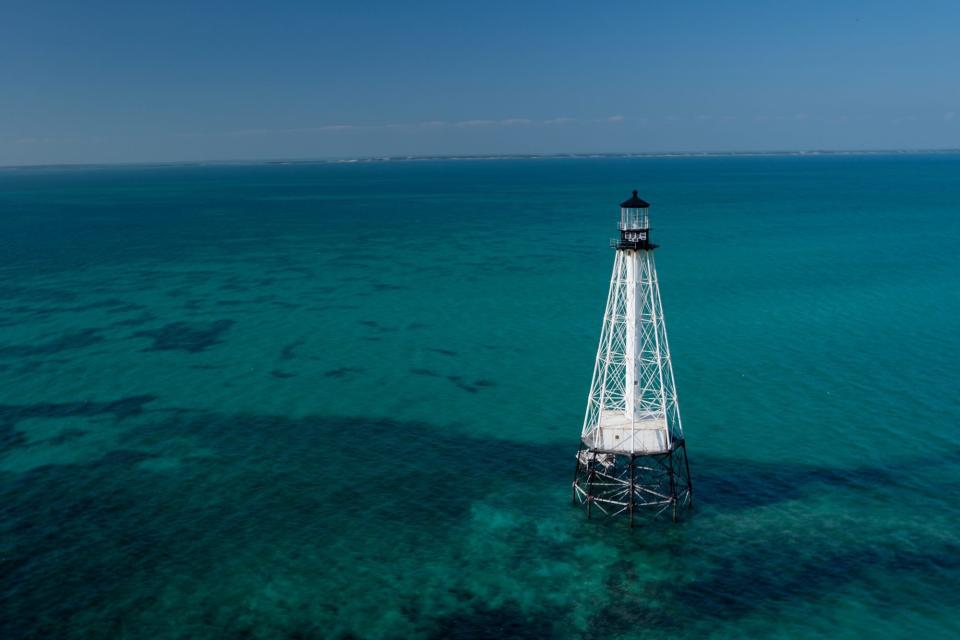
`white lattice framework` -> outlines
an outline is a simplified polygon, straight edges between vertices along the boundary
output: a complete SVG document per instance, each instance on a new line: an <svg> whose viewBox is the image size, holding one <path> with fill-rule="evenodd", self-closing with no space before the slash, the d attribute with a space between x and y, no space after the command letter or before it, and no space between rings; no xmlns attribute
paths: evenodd
<svg viewBox="0 0 960 640"><path fill-rule="evenodd" d="M626 454L655 454L671 451L676 443L683 441L683 433L655 265L652 249L617 249L606 308L581 437L585 446L590 450Z"/></svg>

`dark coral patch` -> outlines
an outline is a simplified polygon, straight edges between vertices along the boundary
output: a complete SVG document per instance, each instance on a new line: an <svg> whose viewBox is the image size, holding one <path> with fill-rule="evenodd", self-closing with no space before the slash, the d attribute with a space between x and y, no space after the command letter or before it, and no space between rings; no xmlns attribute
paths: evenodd
<svg viewBox="0 0 960 640"><path fill-rule="evenodd" d="M85 436L89 433L83 429L68 428L56 435L48 439L47 438L47 443L55 445L60 445Z"/></svg>
<svg viewBox="0 0 960 640"><path fill-rule="evenodd" d="M459 388L470 393L476 393L479 389L475 386L464 381L462 376L456 375L448 375L447 379L455 384Z"/></svg>
<svg viewBox="0 0 960 640"><path fill-rule="evenodd" d="M493 637L513 638L519 640L558 637L549 624L559 617L559 611L543 611L535 613L523 613L520 609L509 604L501 607L491 607L481 604L477 604L451 615L427 618L433 627L429 639L462 640L478 640Z"/></svg>
<svg viewBox="0 0 960 640"><path fill-rule="evenodd" d="M26 436L20 431L14 429L12 425L0 423L0 451L6 451L18 447L23 446L27 443Z"/></svg>
<svg viewBox="0 0 960 640"><path fill-rule="evenodd" d="M295 352L297 348L305 343L305 339L301 338L288 344L283 347L280 354L279 359L285 361L293 359L295 356Z"/></svg>
<svg viewBox="0 0 960 640"><path fill-rule="evenodd" d="M152 321L157 317L148 312L144 312L139 315L132 318L117 321L113 323L113 326L119 327L124 326L140 326L148 323Z"/></svg>
<svg viewBox="0 0 960 640"><path fill-rule="evenodd" d="M77 332L66 333L52 340L35 344L0 346L0 357L23 357L41 355L52 355L63 351L87 347L105 341L97 329L85 329Z"/></svg>
<svg viewBox="0 0 960 640"><path fill-rule="evenodd" d="M322 374L326 377L330 377L337 378L344 377L350 374L354 373L358 373L363 371L363 369L354 367L341 367L327 371Z"/></svg>
<svg viewBox="0 0 960 640"><path fill-rule="evenodd" d="M108 309L112 312L117 313L129 312L142 310L146 307L142 305L114 298L110 298L74 307L66 310L71 311L82 311L100 309Z"/></svg>
<svg viewBox="0 0 960 640"><path fill-rule="evenodd" d="M90 417L99 415L110 414L119 419L144 413L144 405L155 400L157 396L149 395L137 395L106 402L85 401L77 402L53 403L44 402L20 405L0 405L0 424L15 424L21 420L31 418L49 418Z"/></svg>
<svg viewBox="0 0 960 640"><path fill-rule="evenodd" d="M451 382L461 389L470 393L476 393L481 389L496 386L496 383L490 380L484 379L478 379L471 382L466 380L461 375L449 375L445 377Z"/></svg>
<svg viewBox="0 0 960 640"><path fill-rule="evenodd" d="M409 289L405 286L386 283L372 283L371 287L377 292L393 291Z"/></svg>
<svg viewBox="0 0 960 640"><path fill-rule="evenodd" d="M224 333L236 323L232 320L219 320L208 324L179 322L170 323L158 329L135 332L132 337L143 337L153 339L153 344L147 351L161 350L182 351L190 353L197 353L219 344Z"/></svg>
<svg viewBox="0 0 960 640"><path fill-rule="evenodd" d="M360 324L377 330L381 332L395 331L396 329L384 325L374 320L361 320Z"/></svg>

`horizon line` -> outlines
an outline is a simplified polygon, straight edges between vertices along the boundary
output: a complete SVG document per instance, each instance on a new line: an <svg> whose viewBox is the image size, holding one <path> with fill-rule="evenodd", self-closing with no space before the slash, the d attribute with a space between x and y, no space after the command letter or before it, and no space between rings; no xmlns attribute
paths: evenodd
<svg viewBox="0 0 960 640"><path fill-rule="evenodd" d="M175 166L302 164L349 164L387 162L497 160L636 158L752 157L782 157L848 155L912 155L933 154L937 155L960 154L960 148L942 148L862 149L764 150L722 151L660 151L638 152L584 152L457 154L375 155L344 157L235 159L148 161L76 162L22 164L0 164L0 170L22 169Z"/></svg>

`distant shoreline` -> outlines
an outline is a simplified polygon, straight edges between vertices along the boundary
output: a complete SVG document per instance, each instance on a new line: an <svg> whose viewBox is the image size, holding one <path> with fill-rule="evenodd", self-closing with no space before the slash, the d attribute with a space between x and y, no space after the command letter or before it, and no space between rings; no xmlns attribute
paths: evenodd
<svg viewBox="0 0 960 640"><path fill-rule="evenodd" d="M225 166L311 165L320 164L363 164L393 162L507 160L593 159L634 158L714 158L737 157L810 157L833 156L959 155L960 148L944 149L830 150L722 151L673 152L669 151L585 153L503 154L400 155L367 156L359 157L303 159L273 159L170 161L145 162L68 163L0 165L0 170L129 167Z"/></svg>

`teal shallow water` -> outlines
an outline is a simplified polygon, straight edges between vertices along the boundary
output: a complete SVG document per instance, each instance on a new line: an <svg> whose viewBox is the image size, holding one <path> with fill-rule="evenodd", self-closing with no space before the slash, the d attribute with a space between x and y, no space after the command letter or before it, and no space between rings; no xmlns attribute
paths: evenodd
<svg viewBox="0 0 960 640"><path fill-rule="evenodd" d="M0 173L0 638L606 637L956 637L960 632L958 509L960 300L960 156L592 159L318 165L7 170ZM612 259L608 245L620 201L633 187L651 201L659 273L697 496L694 516L678 525L635 529L587 522L569 502L573 463Z"/></svg>

